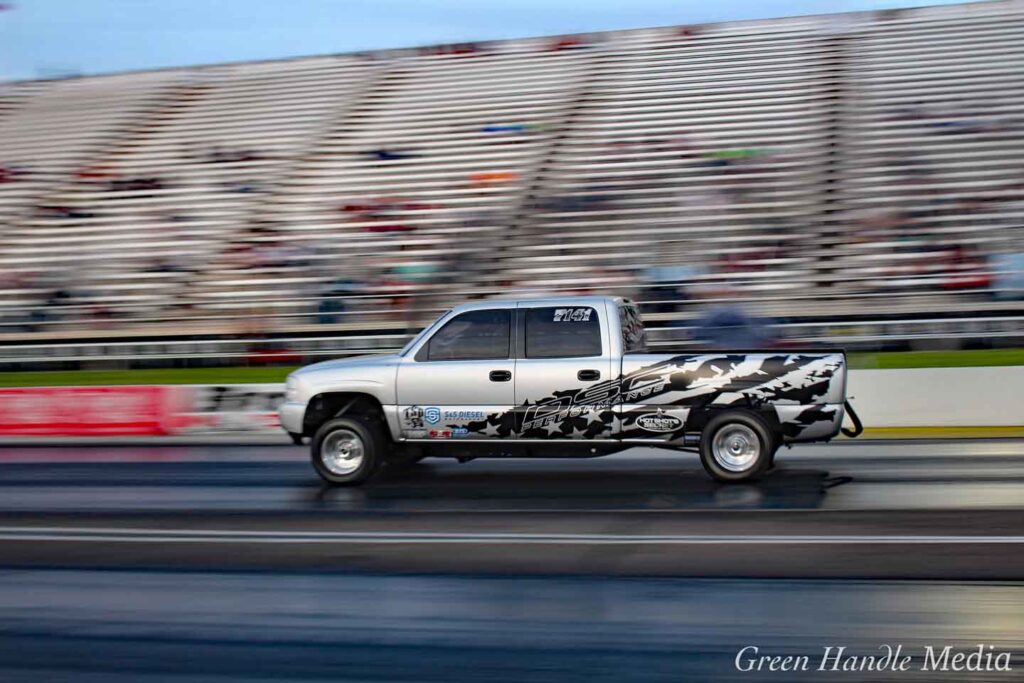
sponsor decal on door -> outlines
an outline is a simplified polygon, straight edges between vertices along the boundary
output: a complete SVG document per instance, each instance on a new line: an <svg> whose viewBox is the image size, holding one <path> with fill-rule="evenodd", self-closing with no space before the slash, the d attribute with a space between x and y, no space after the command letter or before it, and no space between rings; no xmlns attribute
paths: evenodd
<svg viewBox="0 0 1024 683"><path fill-rule="evenodd" d="M646 431L661 433L667 433L677 431L683 427L683 421L674 416L660 413L651 413L637 417L636 422L637 426Z"/></svg>

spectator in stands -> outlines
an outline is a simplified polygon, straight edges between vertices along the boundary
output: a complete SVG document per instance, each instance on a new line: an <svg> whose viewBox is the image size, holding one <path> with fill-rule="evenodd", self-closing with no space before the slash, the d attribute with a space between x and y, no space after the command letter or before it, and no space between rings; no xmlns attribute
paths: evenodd
<svg viewBox="0 0 1024 683"><path fill-rule="evenodd" d="M230 192L246 194L261 192L264 190L264 186L259 180L245 179L229 179L222 182L221 186L225 191Z"/></svg>
<svg viewBox="0 0 1024 683"><path fill-rule="evenodd" d="M373 224L363 228L363 232L376 233L402 233L415 231L415 226L413 226L400 222L372 218Z"/></svg>
<svg viewBox="0 0 1024 683"><path fill-rule="evenodd" d="M402 287L410 288L428 285L434 278L438 271L438 265L432 258L429 252L430 246L410 245L403 245L400 249L401 257L395 265L389 270L389 279Z"/></svg>
<svg viewBox="0 0 1024 683"><path fill-rule="evenodd" d="M66 219L84 219L93 218L97 215L90 211L81 208L49 204L45 204L36 206L37 215L43 218Z"/></svg>
<svg viewBox="0 0 1024 683"><path fill-rule="evenodd" d="M167 186L164 180L157 176L149 176L135 177L122 179L116 176L108 182L108 189L112 192L140 192L157 191L165 189Z"/></svg>
<svg viewBox="0 0 1024 683"><path fill-rule="evenodd" d="M583 36L577 35L569 35L557 38L551 43L549 49L552 51L559 51L577 49L589 46L585 41Z"/></svg>
<svg viewBox="0 0 1024 683"><path fill-rule="evenodd" d="M361 153L367 158L376 161L394 161L412 158L417 156L405 150L388 148L378 148Z"/></svg>
<svg viewBox="0 0 1024 683"><path fill-rule="evenodd" d="M279 234L279 230L276 224L270 221L261 219L257 219L247 226L248 235L254 237L271 237Z"/></svg>
<svg viewBox="0 0 1024 683"><path fill-rule="evenodd" d="M420 56L443 55L471 55L478 54L483 49L480 43L458 43L423 47L418 49L417 52Z"/></svg>
<svg viewBox="0 0 1024 683"><path fill-rule="evenodd" d="M488 186L514 182L519 179L519 174L513 171L489 171L485 172L477 172L470 175L469 178L471 185L479 187L484 186Z"/></svg>
<svg viewBox="0 0 1024 683"><path fill-rule="evenodd" d="M998 299L1015 300L1024 300L1024 250L1015 252L996 254L992 260L990 271L993 279L992 287L994 296Z"/></svg>
<svg viewBox="0 0 1024 683"><path fill-rule="evenodd" d="M540 128L538 125L522 124L495 124L487 124L480 129L483 133L511 133L516 134L523 133Z"/></svg>
<svg viewBox="0 0 1024 683"><path fill-rule="evenodd" d="M410 201L401 197L378 197L371 200L348 202L340 206L339 210L348 215L351 221L363 224L361 228L364 232L379 233L392 233L411 232L415 230L415 226L404 220L406 212L421 212L436 209L437 205L420 202Z"/></svg>
<svg viewBox="0 0 1024 683"><path fill-rule="evenodd" d="M770 348L777 341L767 321L759 319L747 313L737 302L715 304L708 308L698 320L696 326L696 334L706 348L718 350L736 350Z"/></svg>
<svg viewBox="0 0 1024 683"><path fill-rule="evenodd" d="M26 167L15 165L0 165L0 184L13 182L22 179L28 175L28 170Z"/></svg>
<svg viewBox="0 0 1024 683"><path fill-rule="evenodd" d="M414 245L406 244L400 247L398 256L387 269L382 282L383 288L392 294L391 305L394 313L406 322L411 328L415 327L428 301L428 295L439 276L439 265L433 256L429 245Z"/></svg>
<svg viewBox="0 0 1024 683"><path fill-rule="evenodd" d="M64 314L62 310L73 303L76 295L70 287L62 286L50 292L45 301L48 317L63 317Z"/></svg>
<svg viewBox="0 0 1024 683"><path fill-rule="evenodd" d="M317 308L317 323L323 325L337 324L343 322L344 315L348 308L343 297L349 296L365 291L365 285L347 276L342 275L331 281L324 289L319 300Z"/></svg>
<svg viewBox="0 0 1024 683"><path fill-rule="evenodd" d="M206 155L205 160L212 163L233 163L257 161L263 159L262 155L252 150L246 149L228 149L215 147Z"/></svg>
<svg viewBox="0 0 1024 683"><path fill-rule="evenodd" d="M225 251L223 255L224 264L226 268L245 270L257 267L258 263L257 244L249 241L232 243Z"/></svg>
<svg viewBox="0 0 1024 683"><path fill-rule="evenodd" d="M75 175L76 180L84 181L89 183L108 184L112 181L120 177L120 174L107 165L102 163L98 163L82 167Z"/></svg>
<svg viewBox="0 0 1024 683"><path fill-rule="evenodd" d="M680 309L681 303L685 298L685 288L681 285L667 283L649 285L642 289L638 298L645 303L645 311L658 314L676 313Z"/></svg>
<svg viewBox="0 0 1024 683"><path fill-rule="evenodd" d="M143 270L143 272L160 273L176 273L187 272L187 269L181 264L175 261L172 257L166 256L158 256L149 267Z"/></svg>
<svg viewBox="0 0 1024 683"><path fill-rule="evenodd" d="M963 244L955 244L941 255L941 263L947 270L946 275L941 283L942 289L951 290L989 289L992 283L991 270L987 262L987 256L971 245Z"/></svg>
<svg viewBox="0 0 1024 683"><path fill-rule="evenodd" d="M638 275L640 293L638 298L645 302L652 302L644 308L654 313L675 313L682 309L690 298L686 284L694 282L706 275L705 271L698 267L672 264L645 268ZM663 262L672 263L677 259L669 257ZM670 250L674 245L666 245Z"/></svg>

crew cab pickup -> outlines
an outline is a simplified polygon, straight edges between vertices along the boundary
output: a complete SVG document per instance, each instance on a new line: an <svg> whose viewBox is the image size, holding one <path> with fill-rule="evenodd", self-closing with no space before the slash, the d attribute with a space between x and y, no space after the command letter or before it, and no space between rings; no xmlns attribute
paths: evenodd
<svg viewBox="0 0 1024 683"><path fill-rule="evenodd" d="M698 452L706 472L721 482L753 479L772 467L776 451L783 444L830 440L840 432L845 412L846 359L844 352L763 351L655 352L648 348L639 309L628 300L615 297L569 297L531 300L494 300L464 304L444 313L396 354L326 361L297 370L288 377L279 421L297 443L310 438L312 463L323 479L334 484L356 484L368 480L387 462L407 462L434 455L460 458L525 456L570 457L601 455L641 445ZM842 430L853 437L861 430L855 415L850 414L857 431Z"/></svg>

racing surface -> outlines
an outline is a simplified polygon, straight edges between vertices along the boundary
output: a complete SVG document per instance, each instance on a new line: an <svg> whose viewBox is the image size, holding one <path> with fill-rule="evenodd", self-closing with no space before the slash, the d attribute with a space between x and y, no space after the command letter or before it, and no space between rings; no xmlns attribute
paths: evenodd
<svg viewBox="0 0 1024 683"><path fill-rule="evenodd" d="M1024 565L1024 443L1017 441L953 441L941 443L848 443L800 447L780 453L777 468L758 483L719 485L706 477L694 455L639 448L609 457L566 460L478 460L463 464L449 459L430 459L403 470L387 471L368 487L338 488L323 486L306 461L305 448L271 445L0 449L0 563L6 566L300 570L307 567L344 571L614 574L722 577L1016 579Z"/></svg>
<svg viewBox="0 0 1024 683"><path fill-rule="evenodd" d="M759 483L725 487L708 480L693 455L639 449L601 459L478 461L429 460L354 490L321 487L301 448L273 445L34 447L0 448L0 676L3 681L234 680L629 680L830 679L844 674L757 674L737 672L732 661L740 647L753 644L773 653L819 655L830 643L869 653L883 643L901 643L918 656L926 643L974 648L981 642L1013 651L1014 673L974 673L974 680L1014 680L1024 666L1024 441L850 442L782 451L777 469ZM934 673L873 673L872 680L935 679Z"/></svg>

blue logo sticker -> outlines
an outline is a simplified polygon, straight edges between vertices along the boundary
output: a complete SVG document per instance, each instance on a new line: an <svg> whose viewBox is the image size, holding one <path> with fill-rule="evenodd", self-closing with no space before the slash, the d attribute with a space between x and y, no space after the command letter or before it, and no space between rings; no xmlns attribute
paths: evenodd
<svg viewBox="0 0 1024 683"><path fill-rule="evenodd" d="M428 423L435 424L439 422L441 418L441 412L439 408L435 407L428 407L424 409L424 417Z"/></svg>

